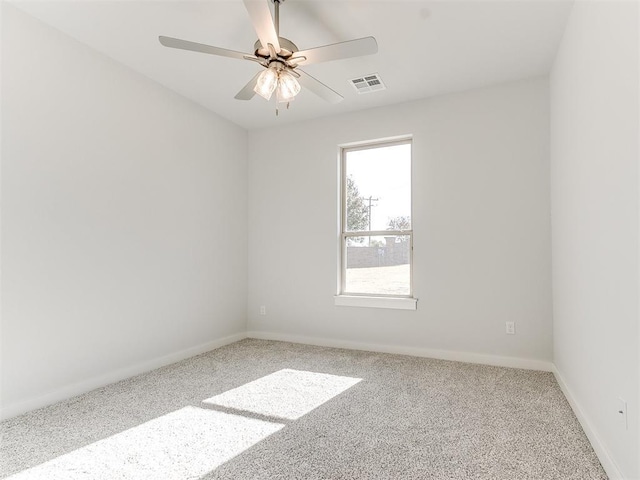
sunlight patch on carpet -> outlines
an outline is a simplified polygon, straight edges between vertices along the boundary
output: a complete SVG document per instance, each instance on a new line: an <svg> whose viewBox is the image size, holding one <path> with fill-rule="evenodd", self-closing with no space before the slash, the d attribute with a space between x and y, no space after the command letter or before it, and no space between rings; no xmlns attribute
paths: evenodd
<svg viewBox="0 0 640 480"><path fill-rule="evenodd" d="M249 412L280 419L294 420L299 418L361 381L363 379L289 369L284 369L241 386L205 400L205 404Z"/></svg>
<svg viewBox="0 0 640 480"><path fill-rule="evenodd" d="M109 480L117 479L138 480L146 479L179 480L201 477L282 428L285 425L189 406L91 444L37 466L8 477L11 480Z"/></svg>

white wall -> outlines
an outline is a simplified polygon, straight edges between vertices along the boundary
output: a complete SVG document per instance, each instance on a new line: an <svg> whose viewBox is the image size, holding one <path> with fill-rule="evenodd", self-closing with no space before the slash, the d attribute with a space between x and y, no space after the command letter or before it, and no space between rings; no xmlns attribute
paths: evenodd
<svg viewBox="0 0 640 480"><path fill-rule="evenodd" d="M2 401L5 414L11 415L206 349L245 331L247 266L246 254L247 132L3 3L2 62Z"/></svg>
<svg viewBox="0 0 640 480"><path fill-rule="evenodd" d="M548 82L546 77L484 89L301 123L279 130L252 131L249 136L249 267L248 326L251 335L312 341L353 346L397 347L386 350L451 357L447 352L464 352L532 360L525 365L545 369L552 357L551 322L548 110ZM338 249L338 144L409 134L413 135L414 292L419 301L417 311L405 311L334 306ZM507 320L517 322L515 337L504 334ZM267 306L267 316L259 316L259 305ZM468 355L461 357L481 361L495 360Z"/></svg>
<svg viewBox="0 0 640 480"><path fill-rule="evenodd" d="M551 77L551 181L554 320L554 360L559 377L610 477L640 478L638 430L638 379L639 375L638 310L638 252L639 244L638 227L638 105L638 4L634 2L576 2L554 65ZM618 396L628 401L629 430L625 430L618 413Z"/></svg>

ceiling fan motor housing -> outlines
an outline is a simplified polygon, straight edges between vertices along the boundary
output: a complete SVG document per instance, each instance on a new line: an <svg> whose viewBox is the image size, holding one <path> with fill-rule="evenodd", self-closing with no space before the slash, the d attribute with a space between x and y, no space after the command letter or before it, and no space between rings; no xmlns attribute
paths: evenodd
<svg viewBox="0 0 640 480"><path fill-rule="evenodd" d="M298 47L291 41L283 37L278 37L281 49L277 55L285 60L291 57L295 52L299 51ZM260 40L257 40L254 45L255 55L262 58L269 59L270 57L270 53L268 49L262 47Z"/></svg>

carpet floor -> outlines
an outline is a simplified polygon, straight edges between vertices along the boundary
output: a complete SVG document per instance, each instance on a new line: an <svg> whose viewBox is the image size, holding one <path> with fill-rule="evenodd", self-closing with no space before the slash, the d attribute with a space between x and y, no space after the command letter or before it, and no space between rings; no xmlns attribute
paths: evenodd
<svg viewBox="0 0 640 480"><path fill-rule="evenodd" d="M589 442L551 373L468 364L405 356L248 339L2 422L0 426L0 477L15 480L75 480L152 479L156 480L261 479L570 479L583 480L607 478Z"/></svg>

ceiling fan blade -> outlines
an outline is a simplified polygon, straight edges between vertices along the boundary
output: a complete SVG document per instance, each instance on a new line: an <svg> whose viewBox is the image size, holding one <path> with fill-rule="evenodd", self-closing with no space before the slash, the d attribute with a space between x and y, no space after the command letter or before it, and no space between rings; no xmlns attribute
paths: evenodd
<svg viewBox="0 0 640 480"><path fill-rule="evenodd" d="M280 52L280 46L274 23L267 0L243 0L245 6L249 14L251 22L264 49L268 49L270 43L275 49L276 53Z"/></svg>
<svg viewBox="0 0 640 480"><path fill-rule="evenodd" d="M322 83L310 75L299 69L295 71L301 75L298 80L301 85L329 103L336 104L342 101L344 97L326 85Z"/></svg>
<svg viewBox="0 0 640 480"><path fill-rule="evenodd" d="M184 40L165 36L159 36L159 40L161 44L167 47L203 53L240 59L243 59L248 54L240 52L207 45Z"/></svg>
<svg viewBox="0 0 640 480"><path fill-rule="evenodd" d="M251 100L255 94L254 88L257 82L258 77L263 71L259 71L236 95L234 98L238 100Z"/></svg>
<svg viewBox="0 0 640 480"><path fill-rule="evenodd" d="M377 53L378 49L376 38L370 36L358 39L338 43L314 48L307 50L295 52L296 57L302 56L307 58L305 61L300 61L299 64L307 65L329 61L349 58Z"/></svg>

